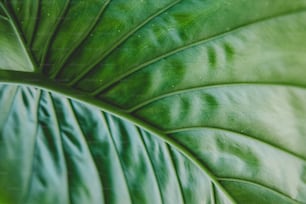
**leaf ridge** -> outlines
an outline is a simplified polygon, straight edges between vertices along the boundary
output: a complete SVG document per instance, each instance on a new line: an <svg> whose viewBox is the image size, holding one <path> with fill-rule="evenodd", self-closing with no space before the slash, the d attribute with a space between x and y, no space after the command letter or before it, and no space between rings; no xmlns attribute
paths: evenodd
<svg viewBox="0 0 306 204"><path fill-rule="evenodd" d="M173 138L168 136L164 132L160 131L153 126L146 123L145 124L138 120L139 119L135 116L133 117L134 119L131 118L127 116L127 119L131 119L131 123L132 122L136 125L141 126L149 132L150 132L154 135L155 135L160 139L161 139L166 143L170 145L176 149L183 155L192 162L206 174L209 179L213 182L215 186L219 188L223 193L231 202L235 204L236 202L227 192L223 187L218 181L213 173L206 167L204 163L197 158L190 150ZM123 115L120 117L124 117Z"/></svg>
<svg viewBox="0 0 306 204"><path fill-rule="evenodd" d="M184 195L182 185L180 180L178 176L177 168L175 166L173 157L172 152L168 144L165 144L166 150L170 158L171 163L172 167L174 170L176 179L178 183L179 188L181 197L182 197L183 204L187 203L186 202L186 199Z"/></svg>
<svg viewBox="0 0 306 204"><path fill-rule="evenodd" d="M18 92L19 92L21 91L17 88L16 87L14 91L14 95L12 101L12 102L16 101L17 96ZM10 106L8 112L12 112L13 106L13 104L10 104ZM5 122L8 122L8 118L9 116L8 114L5 120Z"/></svg>
<svg viewBox="0 0 306 204"><path fill-rule="evenodd" d="M9 10L0 0L0 9L1 7L4 13L7 17L8 21L10 24L15 33L15 34L20 45L22 50L23 50L25 57L26 55L27 60L31 65L34 69L35 72L37 68L36 65L36 63L34 59L32 54L29 49L26 45L26 41L24 38L20 28L18 25L16 20L14 16L10 14Z"/></svg>
<svg viewBox="0 0 306 204"><path fill-rule="evenodd" d="M193 126L195 127L179 128L166 131L166 134L173 134L181 132L197 130L209 130L220 131L228 133L231 135L239 136L254 140L255 141L256 141L274 148L286 154L294 157L306 163L306 158L305 158L302 156L283 148L273 144L267 141L259 139L251 135L233 130L227 128L212 126Z"/></svg>
<svg viewBox="0 0 306 204"><path fill-rule="evenodd" d="M124 175L124 180L129 193L128 193L130 201L130 203L134 203L132 201L131 195L131 191L130 188L128 184L127 177L124 170L122 169L124 168L120 157L116 146L114 140L112 133L110 129L110 126L106 118L105 114L101 111L101 115L104 123L106 127L109 137L117 157L122 171L123 177Z"/></svg>
<svg viewBox="0 0 306 204"><path fill-rule="evenodd" d="M26 187L27 185L27 192L24 193L22 201L26 201L27 197L29 194L31 190L31 181L33 177L34 167L36 163L35 160L35 156L37 149L37 142L39 122L39 110L41 106L41 102L42 92L41 90L38 90L38 101L36 107L37 107L36 114L37 122L36 126L35 135L34 143L32 152L33 152L32 160L31 164L30 175L27 182Z"/></svg>
<svg viewBox="0 0 306 204"><path fill-rule="evenodd" d="M131 113L132 113L148 105L165 98L177 95L182 94L198 91L202 91L208 89L228 88L236 86L260 86L269 87L273 86L276 87L295 88L300 89L304 91L306 91L306 86L299 84L288 83L274 82L229 82L231 83L226 83L212 84L206 85L187 88L182 89L169 92L146 100L132 107L125 110L126 112Z"/></svg>
<svg viewBox="0 0 306 204"><path fill-rule="evenodd" d="M74 118L74 119L78 125L78 126L83 138L84 138L85 143L88 149L91 154L89 154L91 158L95 165L94 166L96 171L99 176L100 183L102 190L102 195L104 202L105 204L106 202L106 197L107 193L105 193L104 184L104 180L99 172L97 162L92 153L92 151L90 147L86 138L86 135L83 129L82 130L82 125L81 125L78 117L77 116L74 106L73 107L71 99L68 99L68 101L71 111L72 109L72 114Z"/></svg>
<svg viewBox="0 0 306 204"><path fill-rule="evenodd" d="M56 67L55 65L54 72L48 76L52 79L56 78L59 73L63 67L64 67L67 62L67 61L76 50L77 48L81 46L81 45L91 33L97 24L100 19L101 19L102 15L106 9L110 2L110 0L106 0L106 1L102 7L100 8L99 12L87 30L74 44L74 45L67 53L59 63L58 62Z"/></svg>
<svg viewBox="0 0 306 204"><path fill-rule="evenodd" d="M108 90L120 81L135 73L142 69L163 59L171 56L188 49L201 45L208 43L212 41L220 39L226 36L231 33L236 32L248 26L249 26L276 18L292 15L306 11L306 9L302 8L304 9L299 9L294 11L286 12L276 15L263 18L237 26L232 29L213 35L207 38L201 39L187 44L172 50L166 53L165 53L133 67L129 68L128 71L116 77L98 88L94 91L90 93L90 94L95 96Z"/></svg>
<svg viewBox="0 0 306 204"><path fill-rule="evenodd" d="M41 3L41 1L37 1L38 6L37 7L35 17L36 15L36 18L34 26L33 26L30 39L28 43L28 47L31 48L34 40L34 34L37 29L39 20L39 14Z"/></svg>
<svg viewBox="0 0 306 204"><path fill-rule="evenodd" d="M216 196L214 184L212 182L210 183L211 185L211 192L212 204L216 204Z"/></svg>
<svg viewBox="0 0 306 204"><path fill-rule="evenodd" d="M39 71L44 71L44 66L46 61L47 53L51 45L51 42L55 36L56 33L60 25L64 19L64 15L65 17L68 11L71 0L65 0L66 2L63 9L62 10L60 17L55 24L55 25L52 30L51 28L50 34L46 41L46 45L42 50L42 56L39 62Z"/></svg>
<svg viewBox="0 0 306 204"><path fill-rule="evenodd" d="M99 64L103 62L106 57L110 55L113 51L123 43L135 33L142 28L151 21L161 15L166 11L170 9L174 6L183 1L181 0L174 0L176 1L172 2L165 7L161 9L152 15L150 16L141 23L136 26L131 30L120 37L120 39L116 41L116 43L109 48L108 49L105 53L100 56L94 63L86 68L73 79L69 82L68 83L69 86L73 86L74 85L84 78L87 74Z"/></svg>
<svg viewBox="0 0 306 204"><path fill-rule="evenodd" d="M152 162L152 160L148 152L147 145L145 144L142 132L139 127L136 126L136 131L137 131L142 145L144 149L146 154L152 171L154 176L154 178L156 182L158 189L160 200L161 203L164 203L162 193L160 186L160 183L155 172L155 170L154 166Z"/></svg>
<svg viewBox="0 0 306 204"><path fill-rule="evenodd" d="M65 174L67 186L66 186L69 199L69 204L70 204L73 202L70 191L71 180L69 177L68 173L70 169L67 160L67 154L64 147L63 146L64 140L63 142L63 137L61 133L61 126L59 121L58 116L56 109L55 103L51 93L49 91L48 94L48 99L50 100L54 114L56 123L57 124L56 126L58 130L58 135L61 148L61 152L63 153L63 158L65 162Z"/></svg>
<svg viewBox="0 0 306 204"><path fill-rule="evenodd" d="M236 178L226 177L219 177L218 179L219 181L230 182L244 183L250 185L255 185L266 189L273 192L282 197L284 197L297 204L301 204L302 202L299 201L284 193L271 187L265 185L261 183L245 179Z"/></svg>

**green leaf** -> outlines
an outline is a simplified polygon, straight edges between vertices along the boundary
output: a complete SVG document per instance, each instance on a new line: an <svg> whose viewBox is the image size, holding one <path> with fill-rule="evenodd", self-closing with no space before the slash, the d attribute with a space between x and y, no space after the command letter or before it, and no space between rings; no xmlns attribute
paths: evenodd
<svg viewBox="0 0 306 204"><path fill-rule="evenodd" d="M28 54L26 46L23 38L21 34L17 28L16 22L13 20L11 15L0 2L0 59L0 70L3 69L23 71L34 71L34 66L29 55Z"/></svg>
<svg viewBox="0 0 306 204"><path fill-rule="evenodd" d="M34 0L1 0L0 5L0 81L19 85L1 85L0 146L0 203L196 203L306 203L306 91L306 57L306 0L260 0L256 1L238 0L128 0L86 0Z"/></svg>
<svg viewBox="0 0 306 204"><path fill-rule="evenodd" d="M128 122L98 110L91 106L67 99L62 96L33 88L1 85L1 107L8 107L3 113L1 119L5 119L1 124L1 161L0 166L1 198L6 199L11 203L64 203L140 203L183 202L183 195L187 200L200 202L202 193L210 190L210 186L202 185L202 182L209 182L208 177L182 155L158 138ZM191 185L190 180L194 180ZM189 191L193 191L191 196Z"/></svg>

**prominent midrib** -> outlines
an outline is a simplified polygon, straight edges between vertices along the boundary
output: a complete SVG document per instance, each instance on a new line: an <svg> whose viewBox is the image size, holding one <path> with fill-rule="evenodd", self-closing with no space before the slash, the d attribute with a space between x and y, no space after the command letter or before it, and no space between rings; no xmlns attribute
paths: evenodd
<svg viewBox="0 0 306 204"><path fill-rule="evenodd" d="M7 83L15 83L27 85L31 85L49 91L54 91L63 94L69 98L72 98L95 106L101 110L112 114L122 119L124 119L147 131L161 139L165 142L173 147L199 168L200 168L217 188L228 198L231 203L235 204L236 202L230 195L223 187L218 180L210 170L194 155L185 147L172 138L165 134L158 128L151 125L146 122L131 115L117 108L110 104L89 95L85 92L80 91L64 85L56 83L56 81L48 79L43 75L35 73L20 72L14 71L10 71L0 70L0 81L4 81Z"/></svg>
<svg viewBox="0 0 306 204"><path fill-rule="evenodd" d="M172 138L165 134L157 128L125 112L110 104L89 95L90 93L80 91L64 85L65 84L59 84L54 80L50 80L38 72L37 67L38 67L29 48L27 48L25 41L22 37L21 31L16 21L2 2L0 2L1 7L7 16L9 21L26 56L31 65L35 68L34 73L28 73L13 71L0 71L0 80L9 83L13 83L33 85L37 87L64 94L68 97L74 98L98 107L98 108L122 118L123 118L157 136L167 143L172 146L181 153L198 167L209 177L211 181L232 203L236 203L234 199L228 193L221 184L218 179L202 162L185 147ZM207 42L217 39L235 30L237 30L248 25L256 23L265 20L277 17L305 11L305 9L297 10L280 14L276 16L271 16L267 18L258 20L238 27L233 30L220 33L210 38L202 40L177 48L170 52L166 53L140 65L119 76L100 88L92 94L95 95L105 89L111 88L116 82L129 76L139 70L164 58L168 57L177 53L201 44Z"/></svg>

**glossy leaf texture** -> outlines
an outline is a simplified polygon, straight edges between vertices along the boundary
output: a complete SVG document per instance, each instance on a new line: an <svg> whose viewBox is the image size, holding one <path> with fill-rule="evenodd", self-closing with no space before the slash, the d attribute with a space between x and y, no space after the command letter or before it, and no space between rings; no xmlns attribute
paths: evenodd
<svg viewBox="0 0 306 204"><path fill-rule="evenodd" d="M260 0L256 1L240 0L87 0L52 0L30 1L12 0L1 1L0 20L1 29L8 31L0 33L0 52L5 53L0 60L0 80L28 84L53 90L96 106L96 109L53 94L31 88L6 86L2 88L1 107L9 112L0 117L3 131L12 126L7 118L12 117L12 121L21 121L20 117L34 117L15 127L26 128L31 124L33 135L43 135L26 141L42 145L41 155L51 155L46 159L29 156L21 161L38 160L38 166L21 175L20 164L12 156L7 158L13 165L2 165L20 174L15 183L7 180L12 176L1 176L2 185L10 183L21 192L20 197L12 197L12 191L3 191L4 198L25 199L29 202L52 203L79 203L117 203L260 203L306 203L306 90L306 0ZM24 138L25 132L15 128L10 136L1 132L2 137L8 138L24 148L23 157L34 151L14 137ZM18 149L4 142L2 148L7 155L16 155L12 151ZM29 172L38 173L37 178L29 179ZM42 187L52 189L46 194L42 193ZM45 179L59 183L49 185ZM15 101L22 104L13 106Z"/></svg>
<svg viewBox="0 0 306 204"><path fill-rule="evenodd" d="M1 128L0 149L1 153L0 166L0 203L27 203L31 204L48 203L163 203L203 202L202 192L214 192L212 186L201 185L209 181L208 177L174 148L165 143L156 136L148 133L131 123L104 112L100 112L97 108L74 101L57 94L39 90L35 88L12 85L1 85L1 107L7 107L1 111Z"/></svg>

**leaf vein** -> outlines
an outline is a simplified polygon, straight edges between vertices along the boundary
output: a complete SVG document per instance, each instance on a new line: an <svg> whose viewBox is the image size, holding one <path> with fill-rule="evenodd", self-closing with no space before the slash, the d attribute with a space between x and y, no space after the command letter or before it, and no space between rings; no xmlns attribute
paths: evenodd
<svg viewBox="0 0 306 204"><path fill-rule="evenodd" d="M92 153L92 151L89 144L88 143L86 135L83 129L78 117L77 116L76 111L72 103L71 99L68 99L68 102L70 107L72 111L72 114L79 128L80 132L81 133L84 140L89 151L90 152L91 152L90 156L92 161L94 162L96 171L99 176L100 183L102 190L103 188L102 192L104 203L106 203L106 197L107 193L106 193L104 188L102 187L106 186L103 184L104 182L102 177L100 173L99 174L98 166L98 162L94 157Z"/></svg>
<svg viewBox="0 0 306 204"><path fill-rule="evenodd" d="M0 1L0 6L7 17L8 20L15 34L20 46L24 53L28 61L34 69L35 72L37 69L36 63L32 54L29 49L26 45L26 41L23 36L25 36L24 35L21 30L14 15L9 12L10 8L8 8Z"/></svg>
<svg viewBox="0 0 306 204"><path fill-rule="evenodd" d="M282 197L284 197L289 200L294 202L294 203L298 204L303 203L299 201L280 191L274 188L268 186L261 183L245 179L238 178L226 177L219 177L218 180L220 181L229 182L244 183L250 185L255 185L263 188L273 192Z"/></svg>
<svg viewBox="0 0 306 204"><path fill-rule="evenodd" d="M35 14L36 18L35 23L32 28L31 37L30 35L28 45L31 49L32 43L33 45L35 31L37 30L39 19L39 10L40 12L41 1L39 1L35 0L37 1L37 7L35 11L36 12Z"/></svg>
<svg viewBox="0 0 306 204"><path fill-rule="evenodd" d="M153 164L152 160L148 152L147 145L145 144L143 135L140 129L136 125L136 129L138 133L141 143L144 149L146 154L151 168L154 176L154 178L156 182L158 189L161 203L164 203L162 193L160 186L160 183L157 176L155 171L156 171Z"/></svg>
<svg viewBox="0 0 306 204"><path fill-rule="evenodd" d="M270 16L263 18L237 26L232 29L210 36L210 37L198 40L182 46L165 53L133 67L129 68L128 71L118 76L101 86L91 93L93 95L97 95L104 92L108 90L120 81L137 72L142 69L163 59L169 57L178 53L197 46L205 44L212 41L217 40L221 38L226 36L231 33L236 32L248 26L249 26L266 21L276 18L287 16L295 14L306 11L306 9L301 9L293 11L292 11L272 16Z"/></svg>
<svg viewBox="0 0 306 204"><path fill-rule="evenodd" d="M25 192L23 196L22 201L26 201L27 197L28 196L29 196L31 189L31 181L33 178L34 171L34 167L36 163L35 160L35 156L37 149L37 143L38 131L39 123L38 125L39 117L39 110L41 106L41 103L40 103L42 95L42 91L40 90L39 89L38 95L38 99L36 107L37 107L36 112L37 123L36 125L35 136L33 148L32 153L32 159L31 163L32 163L30 168L31 168L29 172L30 172L30 176L29 174L28 179L26 186L27 192Z"/></svg>
<svg viewBox="0 0 306 204"><path fill-rule="evenodd" d="M51 106L53 110L55 118L57 130L58 130L58 134L61 150L62 155L63 153L63 157L65 164L65 174L67 186L67 190L69 201L70 204L73 202L71 193L70 191L71 179L69 179L69 174L68 176L69 169L70 171L67 161L67 157L66 152L64 146L64 140L62 134L61 127L58 115L56 109L55 103L52 95L49 91L48 93L49 99L51 103Z"/></svg>
<svg viewBox="0 0 306 204"><path fill-rule="evenodd" d="M291 151L275 145L270 142L263 140L257 138L251 135L233 130L226 128L219 127L213 126L195 126L193 127L179 128L166 131L164 132L167 134L173 134L181 132L185 132L196 130L210 130L226 132L232 135L240 136L251 139L254 141L261 142L259 143L265 144L286 154L294 157L306 163L306 158Z"/></svg>
<svg viewBox="0 0 306 204"><path fill-rule="evenodd" d="M172 152L168 144L165 144L166 150L168 154L170 159L171 165L174 171L176 179L178 183L180 194L182 198L183 204L187 203L186 202L186 199L184 195L182 184L180 179L179 178L178 174L177 169L175 166L174 160L173 157Z"/></svg>
<svg viewBox="0 0 306 204"><path fill-rule="evenodd" d="M81 46L82 44L91 33L97 24L99 20L100 20L103 13L106 9L110 1L111 0L107 0L103 5L99 11L99 12L96 17L91 24L84 34L74 43L72 49L71 47L65 56L64 56L60 62L56 64L53 73L48 76L52 79L56 78L59 73L63 67L64 67L67 62L67 61L77 49L77 48Z"/></svg>
<svg viewBox="0 0 306 204"><path fill-rule="evenodd" d="M125 109L128 113L132 113L137 111L138 110L143 108L148 105L163 99L169 97L181 94L187 94L191 92L207 90L209 89L228 88L238 86L245 86L243 87L250 86L254 86L273 87L271 86L277 87L294 88L301 89L305 91L306 91L306 86L300 84L271 82L229 82L231 83L213 84L205 85L201 86L186 88L169 92L166 93L146 100L130 108Z"/></svg>
<svg viewBox="0 0 306 204"><path fill-rule="evenodd" d="M48 37L46 41L45 46L42 50L42 55L41 59L38 59L40 64L39 67L39 71L44 71L44 67L46 64L46 60L48 51L51 45L51 42L55 36L56 33L59 28L60 25L64 19L64 15L65 17L67 13L69 8L70 2L72 0L66 0L66 2L60 14L59 20L57 20L53 28L52 30L51 28L50 34Z"/></svg>
<svg viewBox="0 0 306 204"><path fill-rule="evenodd" d="M211 181L211 194L212 204L216 204L216 194L214 185Z"/></svg>
<svg viewBox="0 0 306 204"><path fill-rule="evenodd" d="M68 84L69 86L73 86L74 85L81 80L93 69L99 64L103 62L105 58L111 54L115 49L123 43L130 37L139 30L151 21L159 16L169 9L181 2L183 0L176 0L165 7L161 9L152 15L150 16L141 23L128 32L123 35L120 39L116 41L116 43L112 46L103 54L91 65L89 66L85 69L75 78L71 80Z"/></svg>
<svg viewBox="0 0 306 204"><path fill-rule="evenodd" d="M116 146L112 133L110 129L110 126L106 117L104 113L102 112L101 111L101 115L107 130L108 134L110 138L110 140L114 149L115 155L117 156L122 172L122 174L124 178L125 183L129 193L129 198L131 203L133 203L132 200L131 195L131 191L129 185L128 186L127 175L125 173L123 164Z"/></svg>

